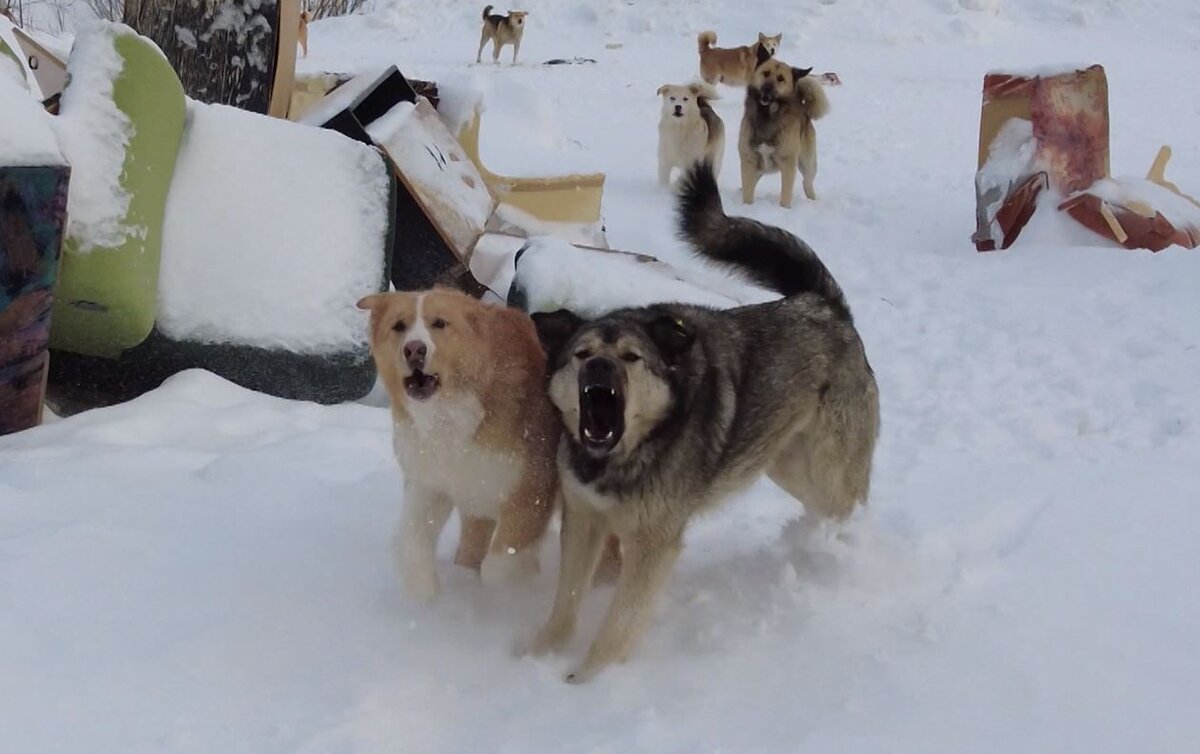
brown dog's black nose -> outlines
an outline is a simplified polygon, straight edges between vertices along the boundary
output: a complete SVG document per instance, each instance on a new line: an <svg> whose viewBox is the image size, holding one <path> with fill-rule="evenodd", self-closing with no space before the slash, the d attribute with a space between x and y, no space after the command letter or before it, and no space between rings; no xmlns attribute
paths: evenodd
<svg viewBox="0 0 1200 754"><path fill-rule="evenodd" d="M674 107L675 111L675 115L682 115L682 107L681 105L677 105Z"/></svg>
<svg viewBox="0 0 1200 754"><path fill-rule="evenodd" d="M420 369L424 367L427 354L427 345L423 342L416 339L405 344L403 350L405 360L410 367L414 369Z"/></svg>

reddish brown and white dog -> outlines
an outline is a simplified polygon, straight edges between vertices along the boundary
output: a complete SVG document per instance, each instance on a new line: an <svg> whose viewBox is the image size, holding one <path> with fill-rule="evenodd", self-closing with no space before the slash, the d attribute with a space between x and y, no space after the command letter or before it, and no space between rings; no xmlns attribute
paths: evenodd
<svg viewBox="0 0 1200 754"><path fill-rule="evenodd" d="M722 83L733 86L744 86L749 83L757 66L774 56L778 50L782 37L782 33L771 36L759 32L758 39L754 44L733 48L722 48L714 47L717 41L717 35L711 31L704 31L698 35L698 45L701 79L710 84Z"/></svg>
<svg viewBox="0 0 1200 754"><path fill-rule="evenodd" d="M395 555L405 591L416 598L431 599L438 590L435 562L436 542L452 507L459 511L463 526L455 563L480 570L485 584L503 583L528 577L537 571L537 547L552 515L559 490L555 456L561 426L545 391L545 356L530 317L515 309L484 304L455 290L436 288L425 292L376 294L365 297L357 305L371 312L369 338L374 361L392 402L394 452L405 476L404 514L395 538Z"/></svg>

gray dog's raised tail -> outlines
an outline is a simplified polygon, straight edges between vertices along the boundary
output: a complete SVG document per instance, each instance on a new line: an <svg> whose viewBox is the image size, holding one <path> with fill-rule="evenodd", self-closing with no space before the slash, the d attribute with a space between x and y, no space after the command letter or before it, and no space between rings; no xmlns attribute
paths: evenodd
<svg viewBox="0 0 1200 754"><path fill-rule="evenodd" d="M805 242L789 232L742 217L732 217L725 214L717 184L710 163L702 162L695 165L682 179L678 209L680 235L705 258L741 272L757 283L789 297L805 293L815 294L826 300L844 320L851 320L850 310L840 287L818 256Z"/></svg>

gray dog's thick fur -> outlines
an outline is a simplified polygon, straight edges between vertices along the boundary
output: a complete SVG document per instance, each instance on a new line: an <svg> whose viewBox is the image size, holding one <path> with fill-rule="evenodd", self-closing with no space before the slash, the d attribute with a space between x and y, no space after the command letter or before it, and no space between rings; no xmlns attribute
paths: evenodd
<svg viewBox="0 0 1200 754"><path fill-rule="evenodd" d="M680 202L680 233L704 257L737 270L785 295L781 300L723 311L680 303L619 310L587 323L566 310L533 317L549 356L550 394L566 425L559 452L564 498L561 571L554 610L528 649L538 652L562 649L574 630L576 612L609 532L620 537L624 560L611 607L583 665L567 678L573 682L585 681L611 662L625 660L678 553L684 528L692 516L748 486L763 472L817 516L841 520L866 500L879 421L878 389L842 290L810 247L790 233L748 219L726 217L710 167L700 164L685 177ZM592 397L597 384L602 398Z"/></svg>

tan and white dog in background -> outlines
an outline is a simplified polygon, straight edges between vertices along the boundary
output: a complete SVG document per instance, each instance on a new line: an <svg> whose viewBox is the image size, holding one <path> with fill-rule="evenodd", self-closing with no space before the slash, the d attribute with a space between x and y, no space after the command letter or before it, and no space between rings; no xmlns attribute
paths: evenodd
<svg viewBox="0 0 1200 754"><path fill-rule="evenodd" d="M455 290L436 288L427 292L374 294L361 299L357 306L370 311L369 341L377 369L391 399L394 451L405 477L404 513L396 534L395 555L405 591L415 598L431 599L439 589L434 557L438 537L453 507L461 514L462 530L455 563L480 570L485 584L518 581L537 572L537 548L554 510L560 488L554 459L560 432L558 418L545 392L545 356L530 317L515 309L484 304Z"/></svg>
<svg viewBox="0 0 1200 754"><path fill-rule="evenodd" d="M725 131L723 122L708 101L717 98L715 90L708 84L695 83L687 85L662 85L657 92L663 98L659 124L658 179L661 186L669 185L672 169L686 171L696 162L707 161L712 165L714 174L719 174L725 146Z"/></svg>
<svg viewBox="0 0 1200 754"><path fill-rule="evenodd" d="M513 56L512 63L516 63L523 36L526 19L529 13L522 11L510 10L507 15L492 14L493 5L486 5L482 12L483 27L476 62L481 62L482 51L488 41L493 42L493 62L498 64L501 48L507 45L513 45Z"/></svg>
<svg viewBox="0 0 1200 754"><path fill-rule="evenodd" d="M734 48L721 48L713 47L717 40L716 34L711 31L704 31L698 37L699 64L701 79L710 84L722 83L733 86L745 86L750 80L757 66L774 56L777 52L782 39L782 33L771 36L759 32L758 41L752 44Z"/></svg>

